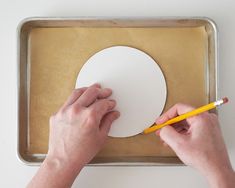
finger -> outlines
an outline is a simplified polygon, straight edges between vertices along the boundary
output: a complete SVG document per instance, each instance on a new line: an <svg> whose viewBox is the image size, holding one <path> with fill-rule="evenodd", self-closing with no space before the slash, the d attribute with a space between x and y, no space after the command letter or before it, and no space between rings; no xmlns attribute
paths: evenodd
<svg viewBox="0 0 235 188"><path fill-rule="evenodd" d="M71 94L63 105L62 108L64 108L72 104L86 91L87 87L82 87L84 88L81 88L73 90L72 94Z"/></svg>
<svg viewBox="0 0 235 188"><path fill-rule="evenodd" d="M189 105L180 103L178 103L175 105L166 112L163 114L158 118L157 118L156 122L157 124L161 124L177 116L193 110L195 109L195 108Z"/></svg>
<svg viewBox="0 0 235 188"><path fill-rule="evenodd" d="M178 149L179 148L177 147L183 143L185 139L185 135L182 135L175 130L172 126L167 126L163 128L162 128L160 132L160 135L161 139L165 142L175 151Z"/></svg>
<svg viewBox="0 0 235 188"><path fill-rule="evenodd" d="M101 120L105 114L106 114L110 111L116 106L116 102L113 100L105 99L101 99L94 103L89 107L90 110L95 112L96 115L97 121L101 121Z"/></svg>
<svg viewBox="0 0 235 188"><path fill-rule="evenodd" d="M175 128L174 129L178 132L181 132L183 130L188 130L189 126L187 125L185 125L180 123L177 123L170 125ZM156 131L155 134L158 136L160 136L160 129Z"/></svg>
<svg viewBox="0 0 235 188"><path fill-rule="evenodd" d="M112 93L112 90L108 88L100 89L102 88L92 87L94 86L90 87L89 87L81 96L75 103L75 104L79 104L85 107L87 107L96 101L97 99L101 99L109 97Z"/></svg>
<svg viewBox="0 0 235 188"><path fill-rule="evenodd" d="M120 113L117 111L110 111L112 112L108 112L102 119L100 124L100 128L101 132L105 134L106 135L107 135L110 129L113 122L120 117Z"/></svg>
<svg viewBox="0 0 235 188"><path fill-rule="evenodd" d="M158 136L160 136L160 130L158 130L154 133Z"/></svg>
<svg viewBox="0 0 235 188"><path fill-rule="evenodd" d="M82 87L84 88L78 88L73 90L72 94L71 94L63 105L62 108L64 108L68 106L73 104L82 94L86 91L87 87ZM96 83L91 86L95 87L100 88L100 85Z"/></svg>

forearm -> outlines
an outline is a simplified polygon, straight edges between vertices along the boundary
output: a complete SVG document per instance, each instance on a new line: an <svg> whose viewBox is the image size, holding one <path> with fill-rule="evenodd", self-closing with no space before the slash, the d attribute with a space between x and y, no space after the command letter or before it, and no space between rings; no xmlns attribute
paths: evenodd
<svg viewBox="0 0 235 188"><path fill-rule="evenodd" d="M213 188L234 188L235 186L235 173L232 168L223 167L223 168L218 169L213 172L209 174L208 173L207 179L210 187Z"/></svg>
<svg viewBox="0 0 235 188"><path fill-rule="evenodd" d="M71 187L75 179L81 170L83 166L82 165L78 166L72 165L65 162L57 158L53 158L47 157L42 164L42 165L36 174L27 187L28 188L42 188L40 187L49 188L55 187L58 188L66 188Z"/></svg>

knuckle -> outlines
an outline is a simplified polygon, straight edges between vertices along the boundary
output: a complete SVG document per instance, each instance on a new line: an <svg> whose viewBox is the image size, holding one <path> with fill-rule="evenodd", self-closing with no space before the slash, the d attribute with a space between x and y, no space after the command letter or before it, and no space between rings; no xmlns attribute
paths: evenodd
<svg viewBox="0 0 235 188"><path fill-rule="evenodd" d="M68 121L69 123L70 121L70 123L74 121L74 119L77 115L77 109L73 107L72 107L70 108L69 108L67 112L66 117Z"/></svg>
<svg viewBox="0 0 235 188"><path fill-rule="evenodd" d="M69 108L68 112L71 116L75 116L79 114L81 110L81 107L77 105L74 105Z"/></svg>
<svg viewBox="0 0 235 188"><path fill-rule="evenodd" d="M180 103L178 103L174 106L177 108L182 108L193 109L195 108L191 105L184 103L178 102Z"/></svg>
<svg viewBox="0 0 235 188"><path fill-rule="evenodd" d="M185 104L180 102L178 103L177 103L173 106L177 107L182 106Z"/></svg>
<svg viewBox="0 0 235 188"><path fill-rule="evenodd" d="M76 95L79 91L81 89L75 89L72 91L72 95Z"/></svg>
<svg viewBox="0 0 235 188"><path fill-rule="evenodd" d="M172 118L174 118L170 116L170 115L166 113L164 116L165 119L168 120Z"/></svg>
<svg viewBox="0 0 235 188"><path fill-rule="evenodd" d="M97 114L95 110L92 108L88 109L87 110L87 114L88 118L96 118Z"/></svg>
<svg viewBox="0 0 235 188"><path fill-rule="evenodd" d="M208 112L205 112L198 115L198 117L203 121L208 121L209 118L210 120L210 116Z"/></svg>
<svg viewBox="0 0 235 188"><path fill-rule="evenodd" d="M96 123L96 119L93 117L89 117L87 120L87 126L92 126L93 127Z"/></svg>
<svg viewBox="0 0 235 188"><path fill-rule="evenodd" d="M77 114L77 109L73 107L71 107L69 111L69 115L74 116Z"/></svg>
<svg viewBox="0 0 235 188"><path fill-rule="evenodd" d="M116 105L116 101L107 99L104 99L104 105L107 106L108 110L109 110L113 109Z"/></svg>
<svg viewBox="0 0 235 188"><path fill-rule="evenodd" d="M90 87L89 90L91 93L98 93L99 91L99 89L95 87Z"/></svg>
<svg viewBox="0 0 235 188"><path fill-rule="evenodd" d="M112 102L107 99L102 99L100 102L102 106L107 107L105 108L110 108L111 104L111 103Z"/></svg>
<svg viewBox="0 0 235 188"><path fill-rule="evenodd" d="M88 125L92 125L96 124L97 115L95 111L96 110L90 109L88 109L86 115L87 113L87 125L90 126Z"/></svg>
<svg viewBox="0 0 235 188"><path fill-rule="evenodd" d="M83 125L84 128L88 128L89 130L90 127L94 127L95 124L96 126L96 121L94 117L90 117L90 116L86 118L86 121Z"/></svg>
<svg viewBox="0 0 235 188"><path fill-rule="evenodd" d="M190 106L184 103L180 102L178 103L176 103L175 106L177 108L187 107Z"/></svg>

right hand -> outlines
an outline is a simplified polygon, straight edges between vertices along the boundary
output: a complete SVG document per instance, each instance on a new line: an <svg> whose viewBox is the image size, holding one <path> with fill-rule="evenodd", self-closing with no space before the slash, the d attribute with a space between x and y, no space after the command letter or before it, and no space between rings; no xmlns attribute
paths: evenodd
<svg viewBox="0 0 235 188"><path fill-rule="evenodd" d="M161 139L174 150L177 155L185 164L193 167L199 170L206 176L217 171L224 169L232 169L229 159L225 144L224 143L217 116L213 113L206 112L201 114L187 119L171 126L167 126L161 129L156 135L160 135ZM193 110L194 108L191 106L183 104L177 104L170 109L156 120L156 123L159 124L163 123L177 116Z"/></svg>

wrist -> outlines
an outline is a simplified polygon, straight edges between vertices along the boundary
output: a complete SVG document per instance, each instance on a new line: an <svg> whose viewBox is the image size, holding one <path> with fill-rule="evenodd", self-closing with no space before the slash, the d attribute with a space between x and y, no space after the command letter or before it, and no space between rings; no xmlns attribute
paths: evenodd
<svg viewBox="0 0 235 188"><path fill-rule="evenodd" d="M47 155L46 157L46 161L47 161L54 164L55 165L61 166L63 168L72 168L78 171L79 171L87 164L84 161L83 157L82 155L77 153L73 154L69 154L69 152L65 152L65 151L62 152L54 150L49 150Z"/></svg>
<svg viewBox="0 0 235 188"><path fill-rule="evenodd" d="M39 169L37 173L29 184L28 187L56 187L58 188L71 187L74 181L78 174L81 170L83 166L72 166L71 163L68 163L67 160L62 160L64 159L55 156L49 155L48 154L46 158Z"/></svg>
<svg viewBox="0 0 235 188"><path fill-rule="evenodd" d="M64 176L64 175L68 176L67 175L72 177L76 177L79 173L83 167L84 166L83 164L79 164L79 162L78 162L75 164L70 161L68 160L70 159L65 159L61 157L53 155L48 154L44 162L43 161L43 165L47 166L51 170Z"/></svg>
<svg viewBox="0 0 235 188"><path fill-rule="evenodd" d="M204 176L205 175L208 182L210 186L210 187L217 188L230 188L234 187L235 183L235 173L232 168L231 166L223 166L218 168L216 167L212 168L210 171L206 172L204 172Z"/></svg>

